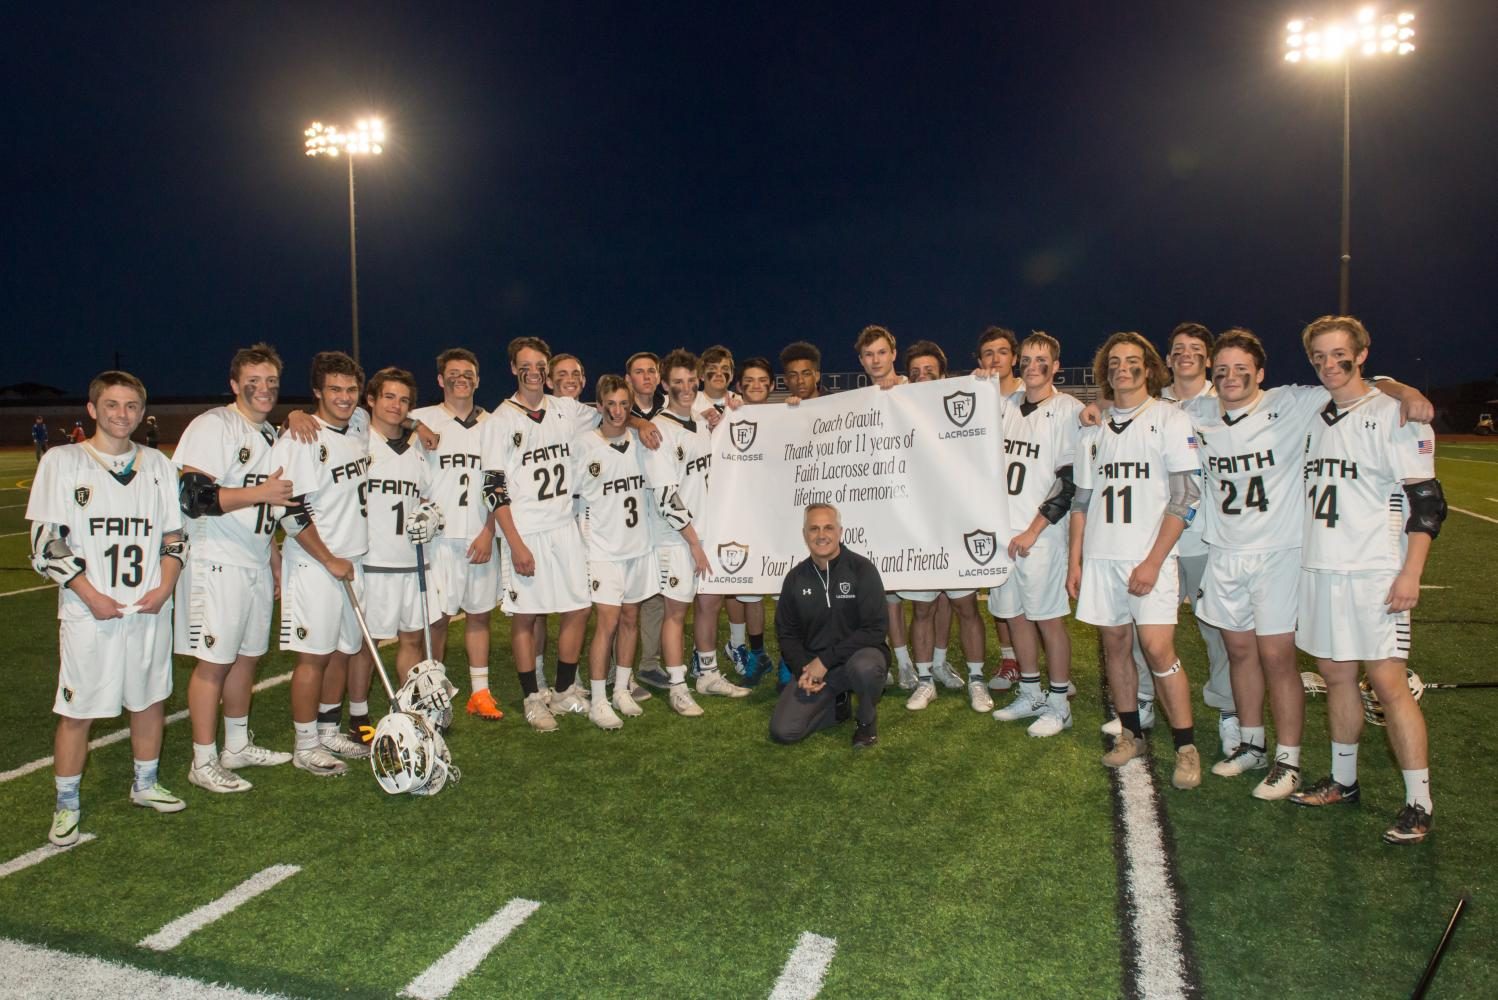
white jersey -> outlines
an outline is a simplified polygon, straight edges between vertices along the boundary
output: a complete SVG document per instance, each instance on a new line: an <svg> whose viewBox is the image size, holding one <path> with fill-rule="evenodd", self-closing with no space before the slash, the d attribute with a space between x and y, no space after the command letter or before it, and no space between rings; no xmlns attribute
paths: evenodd
<svg viewBox="0 0 1498 1000"><path fill-rule="evenodd" d="M1282 386L1264 391L1254 405L1224 414L1217 398L1198 397L1182 405L1195 427L1203 471L1202 498L1195 523L1203 523L1207 544L1241 552L1298 548L1302 545L1304 493L1301 459L1310 422L1330 398L1324 387Z"/></svg>
<svg viewBox="0 0 1498 1000"><path fill-rule="evenodd" d="M1078 490L1092 490L1085 523L1084 551L1086 558L1137 562L1145 558L1156 541L1169 497L1169 474L1199 471L1199 457L1189 418L1170 404L1148 399L1129 417L1119 417L1116 410L1106 410L1101 425L1082 429L1074 468Z"/></svg>
<svg viewBox="0 0 1498 1000"><path fill-rule="evenodd" d="M370 436L370 415L362 406L356 405L351 413L348 425L348 432L358 438L367 448Z"/></svg>
<svg viewBox="0 0 1498 1000"><path fill-rule="evenodd" d="M739 398L737 393L730 390L722 399L715 401L704 392L699 391L691 408L692 417L698 417L708 409L715 409L721 414L726 414L728 400Z"/></svg>
<svg viewBox="0 0 1498 1000"><path fill-rule="evenodd" d="M269 460L276 433L269 423L252 423L233 404L210 410L193 419L184 432L171 458L179 470L191 467L208 476L222 488L251 488L266 480L275 467ZM223 514L185 519L190 558L253 569L267 566L277 515L270 504L256 504Z"/></svg>
<svg viewBox="0 0 1498 1000"><path fill-rule="evenodd" d="M444 537L471 542L485 526L489 512L483 499L482 424L492 416L481 407L475 407L466 421L460 421L442 404L412 410L410 417L440 436L438 447L427 454L431 473L430 497L444 513Z"/></svg>
<svg viewBox="0 0 1498 1000"><path fill-rule="evenodd" d="M1205 537L1205 521L1199 514L1187 526L1178 543L1176 551L1179 556L1202 556L1207 554L1207 541ZM1160 399L1182 409L1199 401L1215 402L1217 395L1216 387L1208 380L1201 392L1193 397L1183 399L1178 395L1174 384L1162 388Z"/></svg>
<svg viewBox="0 0 1498 1000"><path fill-rule="evenodd" d="M1376 389L1344 410L1330 404L1312 421L1303 462L1307 503L1304 520L1303 568L1336 571L1397 570L1402 566L1407 540L1403 529L1408 517L1407 500L1400 483L1434 478L1434 433L1428 424L1413 422L1400 426L1400 404Z"/></svg>
<svg viewBox="0 0 1498 1000"><path fill-rule="evenodd" d="M598 423L598 410L570 398L545 395L538 410L530 411L514 397L506 400L482 423L481 450L484 470L504 472L513 520L518 530L527 534L549 531L573 523L572 493L576 478L572 458L572 440Z"/></svg>
<svg viewBox="0 0 1498 1000"><path fill-rule="evenodd" d="M1003 443L1006 460L1005 471L1011 532L1021 532L1027 529L1054 486L1059 468L1074 464L1076 446L1081 430L1078 417L1083 405L1074 397L1056 389L1048 398L1033 406L1026 402L1023 389L1006 399L1002 408ZM1054 536L1064 544L1067 537L1066 517L1046 527L1041 536Z"/></svg>
<svg viewBox="0 0 1498 1000"><path fill-rule="evenodd" d="M365 509L369 458L366 445L352 428L338 429L317 418L321 428L311 443L298 442L288 434L283 434L273 447L270 460L272 468L283 467L283 476L291 481L293 497L302 497L321 539L334 556L351 560L362 556L368 549L367 513ZM301 553L294 536L288 533L286 541L287 555L295 557Z"/></svg>
<svg viewBox="0 0 1498 1000"><path fill-rule="evenodd" d="M702 518L706 511L708 486L712 455L711 434L704 420L682 418L664 409L653 419L663 435L660 450L665 452L672 465L672 478L678 487L681 499L692 515L692 523L700 540L704 535ZM686 541L678 530L673 529L655 512L656 508L652 502L652 514L657 545L687 545Z"/></svg>
<svg viewBox="0 0 1498 1000"><path fill-rule="evenodd" d="M629 428L621 437L607 439L597 430L586 432L574 444L578 474L578 495L583 508L578 520L588 547L589 561L626 561L653 551L652 518L654 490L675 484L675 469L664 447L652 451L641 444L635 431Z"/></svg>
<svg viewBox="0 0 1498 1000"><path fill-rule="evenodd" d="M429 496L430 476L428 457L413 431L393 441L373 431L370 437L367 506L369 546L365 561L366 569L414 569L416 565L415 547L405 535L405 518L423 498Z"/></svg>
<svg viewBox="0 0 1498 1000"><path fill-rule="evenodd" d="M183 530L182 517L177 498L177 475L171 462L158 450L137 445L133 461L121 478L104 468L85 444L68 444L47 451L40 462L30 492L25 515L29 521L60 525L67 529L66 542L73 554L84 559L86 579L98 590L127 606L135 604L161 582L161 547L165 535ZM70 588L60 588L58 617L67 620L93 619L85 602Z"/></svg>

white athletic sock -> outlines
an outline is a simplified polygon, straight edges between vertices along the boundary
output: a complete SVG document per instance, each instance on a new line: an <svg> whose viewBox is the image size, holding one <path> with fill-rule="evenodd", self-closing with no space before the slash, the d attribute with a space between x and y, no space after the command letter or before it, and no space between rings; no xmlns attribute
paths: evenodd
<svg viewBox="0 0 1498 1000"><path fill-rule="evenodd" d="M1240 727L1241 742L1257 748L1261 753L1266 747L1266 730L1264 726L1256 727Z"/></svg>
<svg viewBox="0 0 1498 1000"><path fill-rule="evenodd" d="M717 670L716 655L716 650L710 650L705 652L698 650L697 655L699 671L703 673Z"/></svg>
<svg viewBox="0 0 1498 1000"><path fill-rule="evenodd" d="M932 670L933 664L930 662L917 662L915 667L919 680L923 682L930 681L932 676Z"/></svg>
<svg viewBox="0 0 1498 1000"><path fill-rule="evenodd" d="M594 702L603 702L607 700L607 680L590 680L591 697Z"/></svg>
<svg viewBox="0 0 1498 1000"><path fill-rule="evenodd" d="M541 656L538 656L535 674L538 690L546 690L549 686L545 672L544 664Z"/></svg>
<svg viewBox="0 0 1498 1000"><path fill-rule="evenodd" d="M912 668L912 661L908 646L895 646L893 651L898 664L906 668Z"/></svg>
<svg viewBox="0 0 1498 1000"><path fill-rule="evenodd" d="M217 760L218 753L216 744L211 742L207 744L193 743L193 767L200 767Z"/></svg>
<svg viewBox="0 0 1498 1000"><path fill-rule="evenodd" d="M933 652L933 669L939 666L945 665L947 656L947 648L940 646L935 646Z"/></svg>
<svg viewBox="0 0 1498 1000"><path fill-rule="evenodd" d="M318 711L319 715L325 714L331 712L341 712L342 702L332 703L320 703L318 705Z"/></svg>
<svg viewBox="0 0 1498 1000"><path fill-rule="evenodd" d="M1289 766L1300 767L1301 748L1298 746L1292 746L1278 745L1276 748L1275 760L1283 763Z"/></svg>
<svg viewBox="0 0 1498 1000"><path fill-rule="evenodd" d="M1067 683L1058 684L1053 682L1051 687L1046 696L1049 705L1054 711L1063 716L1070 715L1070 708Z"/></svg>
<svg viewBox="0 0 1498 1000"><path fill-rule="evenodd" d="M615 670L615 691L631 691L632 669L616 665Z"/></svg>
<svg viewBox="0 0 1498 1000"><path fill-rule="evenodd" d="M668 676L669 683L674 685L685 683L687 668L683 665L679 666L668 666L666 669Z"/></svg>
<svg viewBox="0 0 1498 1000"><path fill-rule="evenodd" d="M1009 646L1003 646L1001 649L1001 655L1002 659L1010 660L1015 659L1015 656L1013 648Z"/></svg>
<svg viewBox="0 0 1498 1000"><path fill-rule="evenodd" d="M544 670L544 654L537 654L535 657L535 667L538 672Z"/></svg>
<svg viewBox="0 0 1498 1000"><path fill-rule="evenodd" d="M298 721L293 723L295 735L295 749L300 750L316 749L319 745L317 725L315 721L304 723Z"/></svg>
<svg viewBox="0 0 1498 1000"><path fill-rule="evenodd" d="M367 716L369 713L369 708L367 700L356 702L351 701L349 704L349 711L351 716Z"/></svg>
<svg viewBox="0 0 1498 1000"><path fill-rule="evenodd" d="M734 623L730 622L729 626L730 630L730 644L735 647L743 646L746 642L746 623Z"/></svg>
<svg viewBox="0 0 1498 1000"><path fill-rule="evenodd" d="M1332 777L1340 784L1347 786L1355 784L1357 780L1357 766L1358 744L1344 744L1332 741Z"/></svg>
<svg viewBox="0 0 1498 1000"><path fill-rule="evenodd" d="M469 670L472 692L475 693L488 689L489 685L488 677L489 673L487 665L480 667L476 667L470 666Z"/></svg>
<svg viewBox="0 0 1498 1000"><path fill-rule="evenodd" d="M56 810L67 809L77 810L81 809L80 794L81 774L68 777L55 776L54 781L56 792Z"/></svg>
<svg viewBox="0 0 1498 1000"><path fill-rule="evenodd" d="M984 669L985 664L981 661L975 662L970 661L966 664L970 681L983 679Z"/></svg>
<svg viewBox="0 0 1498 1000"><path fill-rule="evenodd" d="M134 768L134 789L138 791L150 790L157 782L159 766L159 759L140 760L136 758L133 762Z"/></svg>
<svg viewBox="0 0 1498 1000"><path fill-rule="evenodd" d="M1403 770L1402 773L1406 788L1406 803L1421 806L1429 813L1433 813L1433 806L1430 793L1429 778L1429 769Z"/></svg>
<svg viewBox="0 0 1498 1000"><path fill-rule="evenodd" d="M1041 695L1041 676L1038 672L1034 674L1029 674L1021 673L1020 678L1020 691L1025 694L1037 697Z"/></svg>
<svg viewBox="0 0 1498 1000"><path fill-rule="evenodd" d="M224 726L224 747L231 752L239 752L249 745L250 739L248 716L236 718L225 716L223 720Z"/></svg>

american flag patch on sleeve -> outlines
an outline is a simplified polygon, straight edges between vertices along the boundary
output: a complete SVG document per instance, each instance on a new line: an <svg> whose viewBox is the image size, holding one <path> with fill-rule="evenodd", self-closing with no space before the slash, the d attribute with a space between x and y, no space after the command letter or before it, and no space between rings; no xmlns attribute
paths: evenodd
<svg viewBox="0 0 1498 1000"><path fill-rule="evenodd" d="M1432 439L1424 439L1417 442L1417 453L1421 455L1433 455L1434 451L1434 443Z"/></svg>
<svg viewBox="0 0 1498 1000"><path fill-rule="evenodd" d="M1186 440L1188 447L1193 449L1197 448L1197 437L1194 435L1189 435Z"/></svg>

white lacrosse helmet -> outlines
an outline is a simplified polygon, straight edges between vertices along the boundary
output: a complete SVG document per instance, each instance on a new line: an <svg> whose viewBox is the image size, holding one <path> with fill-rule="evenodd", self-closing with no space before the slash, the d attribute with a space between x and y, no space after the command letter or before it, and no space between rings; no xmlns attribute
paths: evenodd
<svg viewBox="0 0 1498 1000"><path fill-rule="evenodd" d="M459 691L448 678L443 664L435 660L423 660L412 667L405 681L396 693L394 706L397 711L421 715L433 729L445 729L451 727L453 716L452 699Z"/></svg>
<svg viewBox="0 0 1498 1000"><path fill-rule="evenodd" d="M397 711L387 716L378 723L371 745L371 766L378 783L388 794L414 793L427 786L440 767L445 782L447 765L440 758L446 751L445 744L438 750L440 738L421 716Z"/></svg>
<svg viewBox="0 0 1498 1000"><path fill-rule="evenodd" d="M410 794L420 796L434 796L443 789L449 781L456 783L461 779L461 772L453 763L449 750L440 732L433 730L432 734L435 753L429 780L423 785L412 788Z"/></svg>
<svg viewBox="0 0 1498 1000"><path fill-rule="evenodd" d="M1360 680L1359 687L1364 706L1365 720L1373 725L1386 726L1385 712L1379 698L1366 678ZM1424 685L1420 678L1412 669L1406 668L1406 678L1411 694L1417 703L1423 695Z"/></svg>

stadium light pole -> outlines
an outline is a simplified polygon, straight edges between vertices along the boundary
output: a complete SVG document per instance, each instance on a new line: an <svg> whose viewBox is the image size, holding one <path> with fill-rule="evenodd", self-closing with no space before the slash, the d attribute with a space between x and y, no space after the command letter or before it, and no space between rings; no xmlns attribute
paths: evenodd
<svg viewBox="0 0 1498 1000"><path fill-rule="evenodd" d="M1286 24L1284 60L1290 63L1341 63L1343 71L1343 99L1341 222L1339 293L1339 315L1349 315L1350 281L1351 73L1354 60L1407 56L1415 51L1414 12L1381 12L1373 5L1364 5L1351 16L1338 21L1321 22L1307 17L1293 19Z"/></svg>
<svg viewBox="0 0 1498 1000"><path fill-rule="evenodd" d="M354 161L358 156L380 156L387 137L383 123L378 117L358 120L353 131L342 130L337 126L314 121L304 132L304 146L307 157L343 157L347 163L349 206L349 230L352 334L352 357L357 365L360 359L360 347L358 310Z"/></svg>

